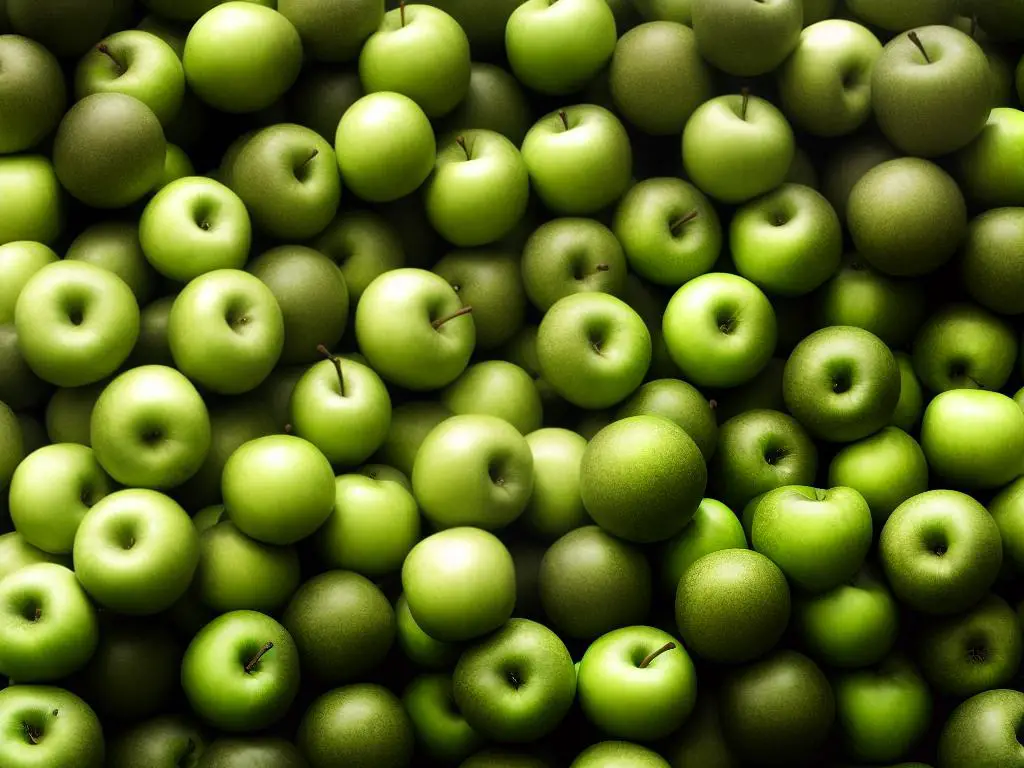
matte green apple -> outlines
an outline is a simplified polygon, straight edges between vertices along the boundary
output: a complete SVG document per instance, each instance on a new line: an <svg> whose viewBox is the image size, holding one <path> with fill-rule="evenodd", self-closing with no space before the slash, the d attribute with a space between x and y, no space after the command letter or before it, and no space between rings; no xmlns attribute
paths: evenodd
<svg viewBox="0 0 1024 768"><path fill-rule="evenodd" d="M1024 694L1014 689L996 689L979 694L960 704L950 715L942 729L938 745L939 767L944 768L973 768L983 766L1018 768L1024 764L1020 743L1014 735L1019 722L1024 715Z"/></svg>
<svg viewBox="0 0 1024 768"><path fill-rule="evenodd" d="M335 2L320 0L277 0L276 9L295 26L301 37L306 55L318 62L336 63L349 61L355 58L364 43L377 29L384 18L385 10L384 0L350 0L342 2Z"/></svg>
<svg viewBox="0 0 1024 768"><path fill-rule="evenodd" d="M1014 369L1018 351L1018 340L1009 323L1004 319L976 305L959 302L940 307L932 311L914 339L912 352L914 371L924 387L937 393L952 389L986 389L996 392L1005 385Z"/></svg>
<svg viewBox="0 0 1024 768"><path fill-rule="evenodd" d="M352 210L341 213L321 234L313 244L314 248L324 254L338 265L344 276L350 302L356 303L370 282L384 272L405 266L405 255L402 242L393 224L380 214L367 210Z"/></svg>
<svg viewBox="0 0 1024 768"><path fill-rule="evenodd" d="M43 44L24 36L5 34L0 44L0 58L4 63L4 82L0 89L0 102L6 119L0 134L0 153L9 154L25 151L35 146L55 128L66 108L67 92L63 74L56 58Z"/></svg>
<svg viewBox="0 0 1024 768"><path fill-rule="evenodd" d="M49 159L40 155L13 155L0 158L0 238L0 245L15 241L25 240L52 243L64 227L64 202L61 184Z"/></svg>
<svg viewBox="0 0 1024 768"><path fill-rule="evenodd" d="M207 738L202 727L192 716L164 715L148 719L116 735L108 745L108 768L128 768L143 760L177 763L185 768L196 768L204 754L207 744Z"/></svg>
<svg viewBox="0 0 1024 768"><path fill-rule="evenodd" d="M456 132L468 129L485 129L502 134L516 146L520 146L531 123L531 110L522 86L505 68L490 63L477 61L472 63L469 88L463 101L441 121L439 128L446 132ZM515 5L519 4L521 0L504 0Z"/></svg>
<svg viewBox="0 0 1024 768"><path fill-rule="evenodd" d="M476 331L476 348L482 350L494 349L506 343L522 328L527 302L523 277L520 273L520 256L518 251L483 249L461 249L450 252L435 264L432 271L446 279L467 306L473 306L473 321Z"/></svg>
<svg viewBox="0 0 1024 768"><path fill-rule="evenodd" d="M1017 315L1024 312L1024 304L1021 300L1020 293L1024 283L1011 254L1024 242L1024 211L1019 208L1001 208L985 212L970 222L963 247L961 263L966 290L973 299L986 308L1003 315Z"/></svg>
<svg viewBox="0 0 1024 768"><path fill-rule="evenodd" d="M741 0L691 0L692 23L701 55L717 68L732 75L748 77L764 74L774 69L784 61L798 44L803 18L802 2L798 0L760 0L754 4Z"/></svg>
<svg viewBox="0 0 1024 768"><path fill-rule="evenodd" d="M733 751L727 743L722 727L717 700L705 686L699 694L695 710L682 726L660 746L663 755L674 765L687 765L687 762L711 768L738 768L739 762Z"/></svg>
<svg viewBox="0 0 1024 768"><path fill-rule="evenodd" d="M203 751L202 764L208 768L289 768L305 768L306 764L297 747L290 741L280 738L266 736L258 737L244 738L219 738L209 744Z"/></svg>
<svg viewBox="0 0 1024 768"><path fill-rule="evenodd" d="M147 261L140 241L139 226L132 222L113 220L96 223L83 230L69 246L65 254L65 259L89 262L116 274L130 286L141 308L149 303L156 288L157 276Z"/></svg>
<svg viewBox="0 0 1024 768"><path fill-rule="evenodd" d="M333 143L338 124L343 115L364 93L357 71L353 68L311 66L304 70L286 97L287 108L286 115L290 121L313 129L328 141ZM368 0L372 3L380 0ZM332 4L334 8L340 7Z"/></svg>
<svg viewBox="0 0 1024 768"><path fill-rule="evenodd" d="M642 385L635 392L616 412L617 419L640 415L658 415L673 421L685 431L697 445L705 461L710 461L715 452L718 439L718 427L714 405L694 386L678 379L655 379Z"/></svg>
<svg viewBox="0 0 1024 768"><path fill-rule="evenodd" d="M0 719L8 733L22 733L23 737L6 738L0 746L0 758L6 766L29 766L43 759L47 768L103 768L105 751L103 730L99 719L91 707L79 697L61 688L48 686L18 685L0 690Z"/></svg>

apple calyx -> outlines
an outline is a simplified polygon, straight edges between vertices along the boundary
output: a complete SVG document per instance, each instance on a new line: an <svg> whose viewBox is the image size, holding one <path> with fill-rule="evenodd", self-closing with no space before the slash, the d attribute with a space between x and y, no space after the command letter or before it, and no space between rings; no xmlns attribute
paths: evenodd
<svg viewBox="0 0 1024 768"><path fill-rule="evenodd" d="M37 745L40 743L42 734L38 728L24 721L22 724L27 740L33 745Z"/></svg>
<svg viewBox="0 0 1024 768"><path fill-rule="evenodd" d="M908 32L908 37L911 41L920 51L928 64L932 63L932 62L917 32L912 30L913 31Z"/></svg>
<svg viewBox="0 0 1024 768"><path fill-rule="evenodd" d="M122 64L118 61L110 50L107 44L101 42L96 46L96 50L110 59L118 70L119 74L123 74L125 70Z"/></svg>
<svg viewBox="0 0 1024 768"><path fill-rule="evenodd" d="M565 130L569 130L568 118L565 110L559 110L558 115L561 120Z"/></svg>
<svg viewBox="0 0 1024 768"><path fill-rule="evenodd" d="M264 655L274 648L274 644L271 642L267 642L245 665L244 670L247 674L251 674Z"/></svg>
<svg viewBox="0 0 1024 768"><path fill-rule="evenodd" d="M447 316L446 316L433 321L431 324L434 330L438 330L446 323L456 318L472 313L472 306L465 306Z"/></svg>
<svg viewBox="0 0 1024 768"><path fill-rule="evenodd" d="M455 140L457 144L461 147L465 155L467 160L472 160L472 158L466 142L465 137L460 135Z"/></svg>
<svg viewBox="0 0 1024 768"><path fill-rule="evenodd" d="M740 116L741 120L746 121L750 97L750 89L744 86L741 90L741 105Z"/></svg>
<svg viewBox="0 0 1024 768"><path fill-rule="evenodd" d="M597 272L605 272L610 271L610 266L605 263L598 263L595 268Z"/></svg>
<svg viewBox="0 0 1024 768"><path fill-rule="evenodd" d="M670 225L670 232L673 237L678 237L685 225L699 217L699 212L694 210L674 220Z"/></svg>
<svg viewBox="0 0 1024 768"><path fill-rule="evenodd" d="M334 355L332 355L325 345L321 344L317 346L317 352L333 363L336 370L339 383L340 394L345 397L345 383L342 368L341 359Z"/></svg>
<svg viewBox="0 0 1024 768"><path fill-rule="evenodd" d="M406 20L405 9L406 3L402 0L399 4L400 24L403 28L406 24Z"/></svg>
<svg viewBox="0 0 1024 768"><path fill-rule="evenodd" d="M666 652L676 648L676 644L670 641L666 643L646 656L639 664L638 668L643 669L648 667L653 661L657 657Z"/></svg>
<svg viewBox="0 0 1024 768"><path fill-rule="evenodd" d="M35 607L34 614L32 620L34 622L38 622L42 615L42 611L41 607Z"/></svg>

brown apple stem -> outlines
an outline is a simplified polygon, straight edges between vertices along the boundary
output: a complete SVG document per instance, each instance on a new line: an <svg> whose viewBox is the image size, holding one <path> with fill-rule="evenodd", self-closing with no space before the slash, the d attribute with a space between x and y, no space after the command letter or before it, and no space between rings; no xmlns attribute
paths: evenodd
<svg viewBox="0 0 1024 768"><path fill-rule="evenodd" d="M124 68L120 62L113 55L108 46L104 43L97 44L97 51L106 56L113 62L119 73L123 74Z"/></svg>
<svg viewBox="0 0 1024 768"><path fill-rule="evenodd" d="M709 406L713 411L718 409L718 401L714 399L710 399L712 400L709 400Z"/></svg>
<svg viewBox="0 0 1024 768"><path fill-rule="evenodd" d="M26 735L30 742L34 745L38 745L40 742L41 733L37 728L27 723L23 723Z"/></svg>
<svg viewBox="0 0 1024 768"><path fill-rule="evenodd" d="M932 63L930 57L929 57L925 48L916 31L910 31L907 36L921 52L928 64Z"/></svg>
<svg viewBox="0 0 1024 768"><path fill-rule="evenodd" d="M562 122L565 129L569 131L569 126L568 121L567 114L565 110L561 110L557 113Z"/></svg>
<svg viewBox="0 0 1024 768"><path fill-rule="evenodd" d="M405 9L406 3L403 1L399 3L400 17L400 22L402 27L404 27L406 23Z"/></svg>
<svg viewBox="0 0 1024 768"><path fill-rule="evenodd" d="M675 648L676 644L673 642L669 642L647 655L640 663L639 668L647 668L653 660L662 654Z"/></svg>
<svg viewBox="0 0 1024 768"><path fill-rule="evenodd" d="M304 161L300 167L300 169L304 169L314 159L319 155L319 149L314 148L311 153L309 157Z"/></svg>
<svg viewBox="0 0 1024 768"><path fill-rule="evenodd" d="M274 646L272 642L267 642L245 666L245 672L251 674L263 656L271 650Z"/></svg>
<svg viewBox="0 0 1024 768"><path fill-rule="evenodd" d="M970 25L969 34L972 39L977 38L978 22L977 13L972 13L970 21Z"/></svg>
<svg viewBox="0 0 1024 768"><path fill-rule="evenodd" d="M678 236L685 225L699 217L699 211L694 210L679 218L672 222L670 226L670 231L673 236Z"/></svg>
<svg viewBox="0 0 1024 768"><path fill-rule="evenodd" d="M470 314L472 311L472 306L464 306L455 312L447 316L438 319L432 322L432 327L437 330L446 323L461 316Z"/></svg>
<svg viewBox="0 0 1024 768"><path fill-rule="evenodd" d="M746 121L750 97L750 89L744 86L741 90L742 103L741 101L741 112L740 116L742 120Z"/></svg>
<svg viewBox="0 0 1024 768"><path fill-rule="evenodd" d="M283 429L284 433L289 435L293 433L293 428L292 424L288 423L286 423Z"/></svg>
<svg viewBox="0 0 1024 768"><path fill-rule="evenodd" d="M341 360L339 357L332 355L325 345L321 344L317 346L317 352L333 363L336 369L341 396L345 396L345 383L342 368Z"/></svg>
<svg viewBox="0 0 1024 768"><path fill-rule="evenodd" d="M37 621L41 618L42 614L42 610L40 607L36 607L34 613L33 621Z"/></svg>
<svg viewBox="0 0 1024 768"><path fill-rule="evenodd" d="M601 272L605 272L610 271L610 266L604 263L600 263L595 266L596 271Z"/></svg>
<svg viewBox="0 0 1024 768"><path fill-rule="evenodd" d="M457 144L461 147L465 155L467 160L471 160L470 150L469 152L465 138L462 136L458 136L455 140Z"/></svg>

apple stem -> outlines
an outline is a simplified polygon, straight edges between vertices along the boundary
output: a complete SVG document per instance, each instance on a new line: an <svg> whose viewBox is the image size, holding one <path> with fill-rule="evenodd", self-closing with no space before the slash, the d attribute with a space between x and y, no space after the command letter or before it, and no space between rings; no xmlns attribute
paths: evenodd
<svg viewBox="0 0 1024 768"><path fill-rule="evenodd" d="M972 38L976 38L977 35L978 23L977 13L973 13L971 17L970 29L969 34Z"/></svg>
<svg viewBox="0 0 1024 768"><path fill-rule="evenodd" d="M558 115L562 122L565 129L569 131L569 126L568 121L567 114L565 110L559 110Z"/></svg>
<svg viewBox="0 0 1024 768"><path fill-rule="evenodd" d="M647 668L653 660L662 654L675 648L676 644L673 642L668 642L649 654L640 662L639 669Z"/></svg>
<svg viewBox="0 0 1024 768"><path fill-rule="evenodd" d="M699 212L695 210L675 220L670 226L670 231L673 236L678 236L685 225L699 217Z"/></svg>
<svg viewBox="0 0 1024 768"><path fill-rule="evenodd" d="M123 74L124 69L120 62L113 55L106 43L101 43L97 45L97 51L106 56L112 61L117 68L119 72Z"/></svg>
<svg viewBox="0 0 1024 768"><path fill-rule="evenodd" d="M709 400L709 406L713 411L718 409L718 401L714 399L710 399L712 400Z"/></svg>
<svg viewBox="0 0 1024 768"><path fill-rule="evenodd" d="M470 314L472 311L472 306L464 306L455 312L447 316L438 319L432 322L432 327L437 330L446 323L461 316Z"/></svg>
<svg viewBox="0 0 1024 768"><path fill-rule="evenodd" d="M344 398L345 395L345 383L342 368L341 360L339 357L332 355L325 345L321 344L317 346L317 351L328 360L330 360L335 366L339 383L340 393Z"/></svg>
<svg viewBox="0 0 1024 768"><path fill-rule="evenodd" d="M601 272L605 272L610 271L610 266L604 263L600 263L595 266L596 271Z"/></svg>
<svg viewBox="0 0 1024 768"><path fill-rule="evenodd" d="M465 138L462 136L458 136L455 140L457 144L461 147L464 152L466 156L467 160L471 160L470 150L469 152Z"/></svg>
<svg viewBox="0 0 1024 768"><path fill-rule="evenodd" d="M289 435L293 433L293 428L292 424L288 423L287 422L284 426L284 433Z"/></svg>
<svg viewBox="0 0 1024 768"><path fill-rule="evenodd" d="M741 112L740 116L742 120L746 121L750 95L750 89L744 86L741 90L742 103L741 101Z"/></svg>
<svg viewBox="0 0 1024 768"><path fill-rule="evenodd" d="M319 155L319 149L314 148L311 153L309 157L305 160L300 168L304 168L314 159Z"/></svg>
<svg viewBox="0 0 1024 768"><path fill-rule="evenodd" d="M34 745L39 745L41 734L37 728L28 723L23 723L26 735L30 742Z"/></svg>
<svg viewBox="0 0 1024 768"><path fill-rule="evenodd" d="M403 1L399 3L400 19L401 26L404 27L406 23L405 9L406 3Z"/></svg>
<svg viewBox="0 0 1024 768"><path fill-rule="evenodd" d="M932 63L930 57L929 57L925 48L916 31L910 31L907 36L921 52L928 64Z"/></svg>
<svg viewBox="0 0 1024 768"><path fill-rule="evenodd" d="M274 646L272 642L267 642L245 666L245 672L251 674L263 656L271 650Z"/></svg>
<svg viewBox="0 0 1024 768"><path fill-rule="evenodd" d="M42 610L40 607L36 607L34 613L33 621L37 621L41 618L42 614Z"/></svg>

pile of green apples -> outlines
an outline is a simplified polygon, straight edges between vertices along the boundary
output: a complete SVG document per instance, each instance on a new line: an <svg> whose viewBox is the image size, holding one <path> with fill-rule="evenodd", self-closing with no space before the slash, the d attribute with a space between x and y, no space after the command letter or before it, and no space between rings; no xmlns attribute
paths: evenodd
<svg viewBox="0 0 1024 768"><path fill-rule="evenodd" d="M0 0L0 768L1024 768L1024 59L1024 1L996 0Z"/></svg>

